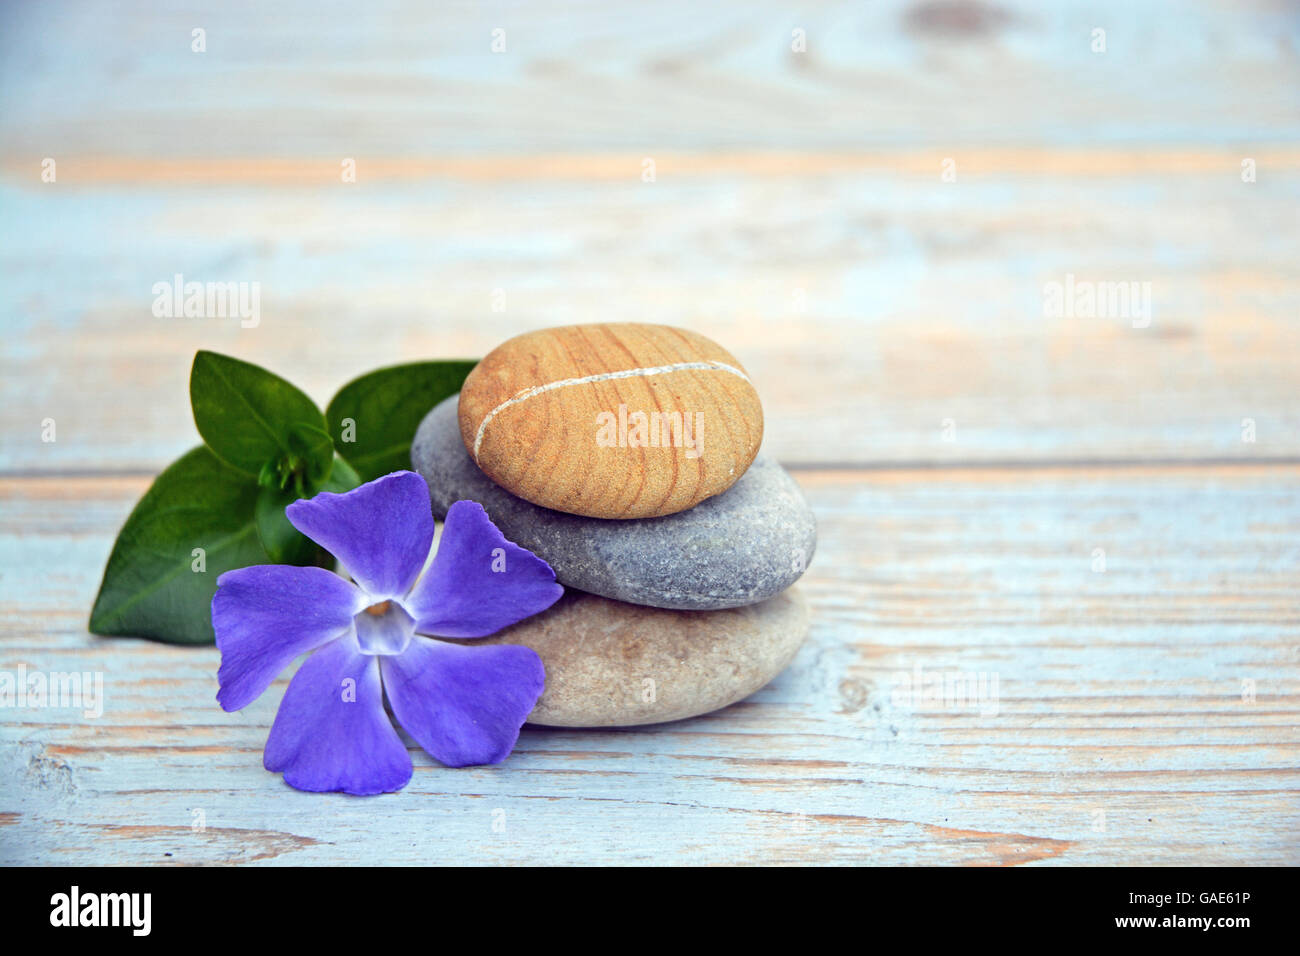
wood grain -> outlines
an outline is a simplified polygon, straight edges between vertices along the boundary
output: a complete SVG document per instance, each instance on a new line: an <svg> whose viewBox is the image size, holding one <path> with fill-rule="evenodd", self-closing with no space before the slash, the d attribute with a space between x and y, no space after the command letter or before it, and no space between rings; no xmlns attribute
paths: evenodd
<svg viewBox="0 0 1300 956"><path fill-rule="evenodd" d="M630 17L584 1L569 6L448 3L426 11L383 2L335 19L243 2L131 14L79 3L9 11L0 38L0 211L19 227L0 232L5 347L0 362L0 467L10 471L158 471L192 443L184 374L197 348L224 350L272 367L324 403L345 380L404 357L481 356L508 337L546 326L601 320L660 322L693 328L728 346L752 374L767 409L766 450L787 463L889 464L1300 458L1300 249L1293 224L1300 201L1300 27L1279 5L1182 4L1176 11L1117 3L985 3L974 20L953 22L928 3L825 3L796 15L780 3L664 4ZM151 287L179 273L192 280L260 283L261 323L153 317ZM1151 318L1047 316L1043 288L1072 275L1082 282L1150 282ZM190 52L190 31L203 23L210 41L206 54ZM1105 27L1108 51L1091 53L1090 32ZM58 423L60 442L40 442L44 419ZM494 28L506 29L507 52L490 52ZM41 182L43 159L57 161L57 182ZM792 30L805 30L807 53L791 51ZM341 179L345 158L356 160L356 182Z"/></svg>
<svg viewBox="0 0 1300 956"><path fill-rule="evenodd" d="M690 327L727 346L750 372L765 406L765 449L785 462L818 464L1300 458L1300 329L1300 253L1292 226L1300 195L1300 165L1272 170L1248 186L1228 163L1219 174L1022 175L1013 168L957 183L880 173L769 177L745 175L578 184L519 181L476 188L450 181L294 190L215 186L70 189L0 184L0 204L26 228L0 234L5 273L7 346L0 360L0 465L9 470L159 470L193 443L185 380L195 350L208 347L264 364L304 388L322 405L354 375L406 358L481 356L504 340L532 329L597 319L659 322ZM238 318L170 319L153 317L151 286L178 273L191 280L260 282L262 315L256 328L241 328ZM1070 275L1082 281L1150 281L1152 322L1136 329L1131 318L1046 317L1043 288ZM40 441L46 418L58 423L60 441ZM1254 442L1243 441L1245 419L1254 423Z"/></svg>
<svg viewBox="0 0 1300 956"><path fill-rule="evenodd" d="M1300 26L1288 6L1268 0L1137 5L1117 0L980 0L965 18L955 4L902 0L869 4L839 0L793 7L778 0L725 0L707 5L671 0L631 11L594 0L523 4L489 0L447 0L434 6L379 0L343 15L311 15L301 6L182 0L146 11L61 0L8 11L1 36L5 89L4 155L39 157L87 151L145 156L231 157L264 155L269 142L286 155L348 156L523 155L623 150L653 156L659 150L810 150L967 145L1193 143L1257 144L1272 138L1294 142ZM193 29L206 29L206 53L191 52ZM1092 30L1106 30L1106 52L1094 53ZM501 30L504 50L493 52L494 30ZM805 50L796 53L796 30L802 30Z"/></svg>
<svg viewBox="0 0 1300 956"><path fill-rule="evenodd" d="M512 338L489 352L467 377L460 393L458 412L461 435L472 459L498 484L529 502L568 513L608 519L634 519L675 514L727 490L747 471L762 442L763 416L760 399L742 364L722 346L688 329L633 323L593 323L540 330Z"/></svg>
<svg viewBox="0 0 1300 956"><path fill-rule="evenodd" d="M669 862L1297 864L1300 815L1300 513L1296 466L1155 467L800 472L801 483L823 525L818 557L801 583L813 609L813 633L789 670L752 698L713 715L654 728L596 731L526 729L514 755L498 769L447 770L412 748L416 774L406 792L372 801L298 793L261 768L261 751L285 680L244 711L226 715L214 704L216 651L87 636L83 619L116 524L146 484L145 478L0 479L0 611L6 624L0 667L103 672L105 713L97 720L64 710L9 711L0 730L0 862L153 863ZM929 677L982 674L997 678L997 697L928 699L919 690ZM1105 572L1094 571L1097 548L1105 550Z"/></svg>

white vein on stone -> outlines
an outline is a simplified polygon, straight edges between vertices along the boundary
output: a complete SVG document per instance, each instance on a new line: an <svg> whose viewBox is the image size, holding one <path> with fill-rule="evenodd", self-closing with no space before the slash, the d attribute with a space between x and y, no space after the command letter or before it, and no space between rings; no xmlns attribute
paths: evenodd
<svg viewBox="0 0 1300 956"><path fill-rule="evenodd" d="M746 381L751 382L744 371L721 361L708 360L704 361L683 362L660 366L639 368L594 374L577 378L559 380L530 388L499 404L486 415L477 429L473 450L474 461L478 462L480 449L487 427L491 420L508 407L521 403L537 395L560 388L626 378L649 376L686 370L723 371L735 375Z"/></svg>

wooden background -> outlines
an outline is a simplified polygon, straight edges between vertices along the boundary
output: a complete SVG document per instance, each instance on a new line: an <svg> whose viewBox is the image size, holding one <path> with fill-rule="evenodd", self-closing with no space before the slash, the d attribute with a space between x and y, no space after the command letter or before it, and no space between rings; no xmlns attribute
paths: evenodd
<svg viewBox="0 0 1300 956"><path fill-rule="evenodd" d="M0 711L0 863L358 863L1300 863L1300 16L1283 2L665 3L570 3L309 4L5 4L0 23L0 670L102 671L107 705L99 720L58 709ZM766 404L766 449L794 469L820 519L820 549L803 585L814 606L813 635L788 672L747 701L701 719L629 731L529 730L501 768L446 770L419 752L408 789L376 800L297 793L261 768L261 751L284 682L240 714L215 706L217 652L89 636L85 621L115 532L156 472L196 441L185 388L193 351L212 347L270 366L324 402L349 377L397 360L473 356L526 329L596 319L688 325L722 342L748 366ZM151 287L179 272L190 281L260 282L261 320L154 318ZM1044 283L1149 281L1152 321L1045 316ZM910 702L899 690L918 673L997 677L997 708ZM206 53L191 52L192 29L206 30Z"/></svg>

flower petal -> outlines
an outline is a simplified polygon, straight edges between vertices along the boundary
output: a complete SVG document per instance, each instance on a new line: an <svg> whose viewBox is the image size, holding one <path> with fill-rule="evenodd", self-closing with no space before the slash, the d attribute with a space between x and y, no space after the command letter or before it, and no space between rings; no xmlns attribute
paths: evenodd
<svg viewBox="0 0 1300 956"><path fill-rule="evenodd" d="M288 506L285 513L294 526L337 558L366 592L377 601L405 596L423 567L433 540L434 527L428 489L423 479L412 471L391 473L343 494L322 492L310 499L298 500Z"/></svg>
<svg viewBox="0 0 1300 956"><path fill-rule="evenodd" d="M469 638L486 636L550 607L564 593L549 565L530 551L507 540L476 501L456 501L448 511L438 549L432 564L403 604L416 619L416 631L446 637Z"/></svg>
<svg viewBox="0 0 1300 956"><path fill-rule="evenodd" d="M349 629L363 599L355 585L322 568L263 565L229 571L218 577L218 588L212 602L212 619L220 657L218 701L225 711L239 710L258 697L283 669L299 656L336 638Z"/></svg>
<svg viewBox="0 0 1300 956"><path fill-rule="evenodd" d="M274 722L264 751L264 766L271 772L283 772L285 781L297 789L316 792L339 791L355 794L373 794L400 790L412 776L411 758L385 711L378 659L362 653L352 633L322 648L306 660L291 681Z"/></svg>
<svg viewBox="0 0 1300 956"><path fill-rule="evenodd" d="M544 689L545 671L539 656L529 648L515 645L463 646L416 636L403 654L380 659L385 686L393 713L410 735L434 758L451 767L500 763L511 753L523 724Z"/></svg>

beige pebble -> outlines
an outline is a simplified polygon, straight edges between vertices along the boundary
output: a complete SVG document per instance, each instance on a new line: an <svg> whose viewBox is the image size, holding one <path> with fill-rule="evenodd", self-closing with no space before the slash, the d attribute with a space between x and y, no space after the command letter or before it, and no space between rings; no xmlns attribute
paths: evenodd
<svg viewBox="0 0 1300 956"><path fill-rule="evenodd" d="M546 667L546 687L528 722L540 725L590 727L639 725L675 720L711 712L743 699L769 682L789 664L809 632L809 607L796 587L763 602L740 608L711 611L675 611L629 604L571 590L549 610L474 644L510 643L532 647Z"/></svg>
<svg viewBox="0 0 1300 956"><path fill-rule="evenodd" d="M721 346L696 332L660 325L617 323L567 326L534 331L509 340L490 352L468 376L460 394L458 416L463 443L478 466L500 486L532 503L568 513L601 518L643 518L677 513L726 490L746 471L762 443L763 419L759 398L741 363Z"/></svg>

